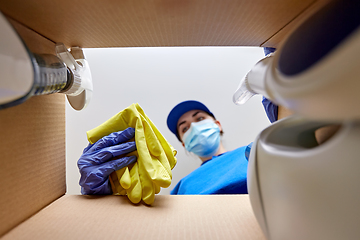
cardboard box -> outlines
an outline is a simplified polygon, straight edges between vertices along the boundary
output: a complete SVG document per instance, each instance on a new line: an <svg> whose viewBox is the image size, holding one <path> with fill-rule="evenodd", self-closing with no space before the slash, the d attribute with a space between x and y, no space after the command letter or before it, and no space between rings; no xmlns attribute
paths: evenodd
<svg viewBox="0 0 360 240"><path fill-rule="evenodd" d="M265 239L254 216L247 195L187 196L156 196L154 206L133 205L124 197L115 196L95 197L71 195L66 195L65 170L65 96L61 94L33 97L21 105L0 111L0 178L2 189L0 200L0 235L4 239L108 239L114 238L137 239ZM54 53L54 42L62 42L69 46L78 46L86 48L113 47L188 46L262 46L277 47L286 34L299 22L327 1L309 0L256 0L252 1L240 0L206 0L178 1L168 0L106 1L86 0L70 1L26 0L0 1L0 8L19 33L32 52L39 53Z"/></svg>

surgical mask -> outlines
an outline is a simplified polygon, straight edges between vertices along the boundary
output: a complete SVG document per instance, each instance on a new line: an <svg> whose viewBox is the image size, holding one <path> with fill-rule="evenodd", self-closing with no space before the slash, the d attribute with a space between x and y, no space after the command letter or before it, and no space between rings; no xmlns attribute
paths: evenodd
<svg viewBox="0 0 360 240"><path fill-rule="evenodd" d="M220 129L216 123L210 119L206 119L199 122L193 122L187 132L183 136L184 141L186 150L195 154L201 157L210 157L217 152L220 146Z"/></svg>

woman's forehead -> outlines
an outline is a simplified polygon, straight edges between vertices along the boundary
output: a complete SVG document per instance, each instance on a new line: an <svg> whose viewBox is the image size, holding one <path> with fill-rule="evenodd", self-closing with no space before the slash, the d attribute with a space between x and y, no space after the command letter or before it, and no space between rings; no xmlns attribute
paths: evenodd
<svg viewBox="0 0 360 240"><path fill-rule="evenodd" d="M199 114L204 114L208 115L207 113L201 110L191 110L185 113L180 117L177 124L178 127L180 123L184 121L188 121L193 120L191 119Z"/></svg>

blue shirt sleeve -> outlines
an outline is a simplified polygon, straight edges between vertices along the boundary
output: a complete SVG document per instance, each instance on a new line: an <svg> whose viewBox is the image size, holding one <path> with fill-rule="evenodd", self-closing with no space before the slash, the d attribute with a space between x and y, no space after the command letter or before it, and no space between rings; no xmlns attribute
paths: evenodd
<svg viewBox="0 0 360 240"><path fill-rule="evenodd" d="M173 195L177 195L179 193L180 183L180 181L175 187L173 190L171 190L170 194Z"/></svg>

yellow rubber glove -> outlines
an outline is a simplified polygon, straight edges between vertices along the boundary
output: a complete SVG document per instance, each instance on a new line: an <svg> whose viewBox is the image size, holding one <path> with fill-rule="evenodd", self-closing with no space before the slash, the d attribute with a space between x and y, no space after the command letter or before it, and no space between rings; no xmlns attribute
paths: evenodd
<svg viewBox="0 0 360 240"><path fill-rule="evenodd" d="M135 140L137 148L136 152L130 154L138 156L137 162L132 165L117 171L110 176L110 181L112 186L113 194L120 195L127 195L130 200L134 203L138 203L142 200L147 204L153 204L156 194L160 192L161 187L165 188L170 186L172 178L172 170L176 164L176 151L161 134L153 123L145 114L141 107L137 104L133 104L94 129L87 132L88 140L92 144L99 139L113 132L123 130L129 127L135 128Z"/></svg>

